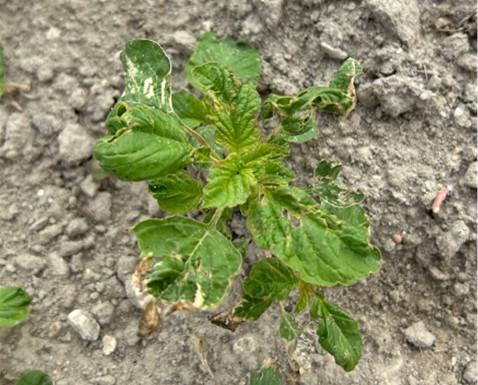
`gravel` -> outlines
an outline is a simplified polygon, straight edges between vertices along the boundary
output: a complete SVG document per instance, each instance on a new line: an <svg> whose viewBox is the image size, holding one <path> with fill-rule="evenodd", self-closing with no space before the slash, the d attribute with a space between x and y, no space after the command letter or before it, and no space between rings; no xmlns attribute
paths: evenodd
<svg viewBox="0 0 478 385"><path fill-rule="evenodd" d="M404 330L404 334L407 341L414 346L418 348L431 348L434 344L437 338L427 329L422 321L415 322L411 326Z"/></svg>
<svg viewBox="0 0 478 385"><path fill-rule="evenodd" d="M80 309L74 309L68 316L68 322L72 327L80 336L83 340L94 341L98 339L100 332L100 326L93 316L88 312L84 310Z"/></svg>

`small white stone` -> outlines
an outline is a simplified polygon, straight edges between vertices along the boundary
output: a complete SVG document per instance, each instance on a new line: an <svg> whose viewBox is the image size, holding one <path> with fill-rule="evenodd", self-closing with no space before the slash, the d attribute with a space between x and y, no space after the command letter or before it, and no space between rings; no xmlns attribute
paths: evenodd
<svg viewBox="0 0 478 385"><path fill-rule="evenodd" d="M420 321L413 324L403 331L408 342L415 346L419 348L429 348L433 346L435 342L436 338L431 332L427 330L423 322Z"/></svg>
<svg viewBox="0 0 478 385"><path fill-rule="evenodd" d="M115 337L109 335L105 335L102 340L103 344L103 348L102 349L103 354L108 356L109 355L113 353L116 349L117 345L117 341Z"/></svg>
<svg viewBox="0 0 478 385"><path fill-rule="evenodd" d="M85 340L94 341L98 339L100 332L100 326L94 318L90 313L84 310L80 309L76 309L68 315L68 321L75 331L76 331L80 334L81 338Z"/></svg>

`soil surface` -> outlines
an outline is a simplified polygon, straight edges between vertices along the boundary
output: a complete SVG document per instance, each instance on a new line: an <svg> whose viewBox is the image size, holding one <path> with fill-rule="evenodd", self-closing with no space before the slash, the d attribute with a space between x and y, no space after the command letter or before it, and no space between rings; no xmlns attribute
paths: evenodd
<svg viewBox="0 0 478 385"><path fill-rule="evenodd" d="M12 385L22 372L34 368L48 372L58 385L210 385L215 384L194 346L198 339L208 344L206 358L218 384L247 385L250 373L271 357L287 374L300 368L302 385L433 385L476 384L476 191L477 152L476 147L476 8L474 1L432 0L296 0L172 1L80 0L58 1L0 0L0 42L5 52L8 81L31 87L3 97L0 103L0 284L21 286L34 295L30 320L14 328L0 331L0 385ZM207 312L177 312L163 321L158 331L143 339L136 335L141 312L129 298L125 287L137 261L138 250L128 227L145 217L161 215L143 183L126 183L102 177L90 154L95 140L105 132L104 118L123 89L119 53L128 39L146 37L160 42L174 60L176 88L185 87L182 70L199 35L211 30L221 37L247 41L263 52L262 92L294 93L305 87L325 82L348 55L362 62L366 74L358 80L358 106L347 120L321 115L318 139L295 147L289 161L305 181L321 157L344 163L344 180L367 194L366 207L371 217L373 238L384 254L381 272L354 287L329 289L329 296L359 319L364 337L364 356L355 370L346 374L317 344L312 323L296 345L286 346L278 336L278 307L272 307L260 320L246 324L233 333L210 324ZM450 191L437 214L430 209L436 193L446 187ZM67 319L73 310L83 327L81 336ZM244 231L239 221L232 227L236 233Z"/></svg>

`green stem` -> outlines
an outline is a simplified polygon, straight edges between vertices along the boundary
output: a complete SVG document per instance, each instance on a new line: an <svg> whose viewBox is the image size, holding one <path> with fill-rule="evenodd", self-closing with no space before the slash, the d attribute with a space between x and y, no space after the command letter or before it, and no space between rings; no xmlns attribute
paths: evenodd
<svg viewBox="0 0 478 385"><path fill-rule="evenodd" d="M212 148L205 138L199 133L187 125L182 121L181 122L181 123L188 133L193 136L201 143L207 148L211 151L211 153L215 159L221 159L220 155Z"/></svg>
<svg viewBox="0 0 478 385"><path fill-rule="evenodd" d="M212 217L208 225L209 227L213 227L215 228L218 222L222 215L224 208L217 208Z"/></svg>

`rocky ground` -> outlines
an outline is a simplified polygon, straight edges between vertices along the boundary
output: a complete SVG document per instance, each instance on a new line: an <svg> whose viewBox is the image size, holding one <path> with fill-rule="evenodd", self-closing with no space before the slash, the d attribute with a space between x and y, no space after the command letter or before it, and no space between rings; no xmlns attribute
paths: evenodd
<svg viewBox="0 0 478 385"><path fill-rule="evenodd" d="M11 385L23 370L35 368L48 372L58 385L192 385L215 384L193 346L199 338L208 344L207 359L218 384L247 384L249 373L270 356L286 371L301 367L303 385L433 385L476 384L476 174L477 170L476 129L476 10L474 1L432 0L342 0L282 0L186 1L0 0L0 45L4 46L9 80L32 88L6 97L0 101L0 285L20 285L34 295L31 319L12 330L0 330L0 385ZM232 333L209 324L206 313L176 313L164 321L158 331L143 340L137 336L138 311L128 297L124 286L134 267L138 252L128 227L144 217L158 215L158 210L142 183L128 184L102 177L91 157L92 144L104 131L104 118L123 88L118 54L127 39L145 37L161 42L174 61L176 86L184 86L182 67L200 33L210 30L222 37L248 41L262 51L264 71L260 90L293 93L304 87L326 81L345 57L352 56L363 64L366 72L358 84L359 105L347 121L326 115L320 118L320 135L315 141L296 147L289 161L304 180L321 157L343 162L345 180L367 193L366 207L371 216L374 239L383 252L383 266L379 274L351 288L331 290L331 296L359 319L365 337L364 358L353 372L346 374L316 344L312 329L294 346L287 347L277 337L278 309ZM448 194L438 214L430 209L436 193L446 187Z"/></svg>

